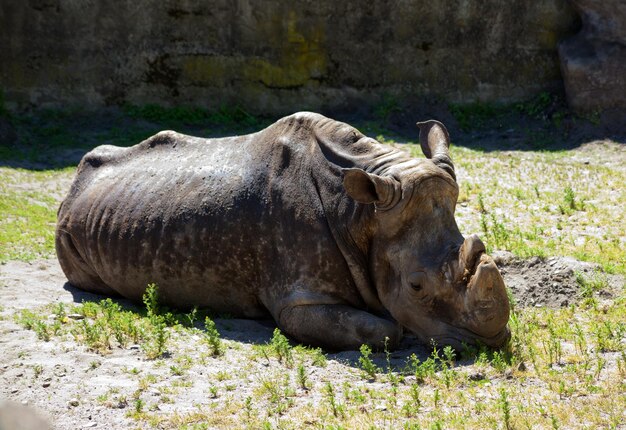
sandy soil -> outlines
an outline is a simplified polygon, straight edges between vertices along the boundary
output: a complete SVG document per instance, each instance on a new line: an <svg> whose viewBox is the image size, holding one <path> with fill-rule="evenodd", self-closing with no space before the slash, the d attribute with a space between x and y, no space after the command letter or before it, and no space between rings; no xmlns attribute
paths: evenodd
<svg viewBox="0 0 626 430"><path fill-rule="evenodd" d="M54 339L49 342L38 340L34 332L25 329L14 322L13 315L21 309L36 309L52 303L74 304L87 300L100 300L104 297L82 292L69 286L55 258L27 263L14 260L0 266L0 401L0 430L15 428L15 423L8 422L10 414L17 414L19 423L25 427L31 419L30 429L42 429L42 423L32 416L36 411L56 429L90 428L99 429L120 429L137 428L138 422L128 416L134 407L132 399L145 375L154 375L155 382L140 395L147 407L152 405L164 414L193 412L198 404L213 404L218 412L231 399L241 400L255 395L252 387L272 375L280 375L284 368L266 360L254 358L254 346L270 341L274 327L274 322L232 319L217 319L217 326L228 347L224 357L205 364L200 363L199 340L185 338L180 333L172 332L171 355L161 360L148 361L138 345L114 349L106 356L99 355L76 343L71 337ZM510 253L498 252L494 256L518 307L562 307L580 300L576 272L590 274L597 269L595 265L564 257L552 257L545 259L516 260ZM327 381L341 381L346 375L357 373L358 351L327 354L328 366L308 368L308 377L313 386L321 386ZM620 158L607 156L607 152L622 150L617 143L594 142L572 152L572 156L587 160L594 157L605 157L597 161L612 166ZM412 353L425 358L430 351L407 335L399 350L391 356L393 365L403 366ZM608 276L609 290L597 292L600 301L611 302L613 292L624 286L624 277ZM47 189L57 200L62 198L71 180L69 175ZM183 375L176 375L171 369L182 356L197 360ZM166 395L171 386L186 387ZM216 396L209 395L215 387L220 394ZM308 394L307 401L321 401ZM29 188L35 185L24 183L18 186ZM596 151L598 145L603 146L604 151Z"/></svg>
<svg viewBox="0 0 626 430"><path fill-rule="evenodd" d="M148 397L162 396L159 387L183 377L173 375L169 367L177 362L173 357L149 362L136 344L126 349L115 349L107 356L98 355L77 344L70 338L46 342L38 340L34 332L26 330L15 323L11 315L22 309L34 309L52 303L70 304L104 298L80 291L68 284L56 259L28 262L12 261L0 266L0 302L2 306L0 325L0 397L16 403L0 408L0 416L22 405L33 406L59 429L80 428L126 429L136 427L137 423L125 415L134 407L129 399L138 386L139 375L156 375L159 382L147 392ZM272 372L271 363L249 359L253 344L265 344L271 337L274 326L272 321L226 319L216 321L220 332L227 341L237 341L238 346L227 350L225 359L215 360L208 366L194 365L186 376L194 381L193 386L183 390L177 395L175 404L161 402L159 411L175 410L179 413L192 412L196 403L206 402L212 385L210 375L239 373L243 368L250 379ZM518 306L566 306L578 299L575 272L590 272L596 268L591 264L560 257L546 259L516 260L508 253L497 253L495 257ZM353 351L328 355L328 365L324 368L314 368L308 378L315 384L328 379L337 380L347 373L355 372L359 353ZM394 364L402 366L412 353L426 357L429 351L408 336L392 357ZM175 341L182 352L194 355L183 346L192 344L198 339L179 339ZM609 283L617 285L624 279L612 276ZM602 291L601 298L610 299L611 291ZM241 386L241 396L248 395L249 388ZM24 409L19 413L32 413L33 409ZM246 384L236 379L230 384ZM107 396L106 401L98 400L99 396Z"/></svg>

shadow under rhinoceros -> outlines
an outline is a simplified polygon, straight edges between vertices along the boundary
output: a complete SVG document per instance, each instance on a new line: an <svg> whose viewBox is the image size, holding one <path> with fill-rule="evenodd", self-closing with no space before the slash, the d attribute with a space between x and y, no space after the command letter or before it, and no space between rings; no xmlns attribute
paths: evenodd
<svg viewBox="0 0 626 430"><path fill-rule="evenodd" d="M208 313L212 318L222 339L256 345L265 345L271 342L276 325L273 319L250 319L232 318L228 316L214 316ZM409 372L411 359L413 355L422 362L432 355L432 348L420 343L413 335L405 335L397 349L387 352L383 351L373 352L369 358L383 372L388 371L389 364L395 372L405 373ZM67 282L62 287L72 295L73 301L77 304L88 302L98 303L104 300L109 299L120 306L122 310L145 314L146 308L120 296L101 295L84 291ZM334 360L357 369L361 367L359 360L362 354L358 351L336 351L324 350L325 355L328 360ZM205 330L203 316L194 323L194 327L200 330ZM290 339L291 345L295 347L298 343ZM200 310L199 315L206 315L206 311ZM178 317L183 316L184 311L175 315Z"/></svg>

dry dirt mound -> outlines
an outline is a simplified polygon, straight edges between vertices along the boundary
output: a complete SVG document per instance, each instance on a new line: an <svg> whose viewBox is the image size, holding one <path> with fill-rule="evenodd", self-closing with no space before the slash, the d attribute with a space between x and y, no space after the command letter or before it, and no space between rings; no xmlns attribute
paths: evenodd
<svg viewBox="0 0 626 430"><path fill-rule="evenodd" d="M624 280L621 276L603 274L599 266L600 265L579 261L570 257L554 257L543 259L536 257L525 260L514 258L512 254L505 252L495 252L494 258L499 267L507 285L511 290L514 300L514 306L521 307L564 307L574 303L583 298L585 294L594 294L592 290L585 290L581 285L581 279L590 281L602 279L608 288L595 291L599 296L607 298L613 297L613 293Z"/></svg>

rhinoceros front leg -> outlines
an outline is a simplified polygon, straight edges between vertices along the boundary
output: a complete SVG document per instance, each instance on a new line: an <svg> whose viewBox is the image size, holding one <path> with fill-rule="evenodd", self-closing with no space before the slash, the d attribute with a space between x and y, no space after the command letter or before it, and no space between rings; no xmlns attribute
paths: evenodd
<svg viewBox="0 0 626 430"><path fill-rule="evenodd" d="M385 347L385 339L387 338L387 348L392 349L398 345L402 336L402 328L396 323L350 306L330 304L314 305L306 305L287 306L280 314L278 324L281 329L300 342L333 350L358 350L362 344L366 344L381 350Z"/></svg>

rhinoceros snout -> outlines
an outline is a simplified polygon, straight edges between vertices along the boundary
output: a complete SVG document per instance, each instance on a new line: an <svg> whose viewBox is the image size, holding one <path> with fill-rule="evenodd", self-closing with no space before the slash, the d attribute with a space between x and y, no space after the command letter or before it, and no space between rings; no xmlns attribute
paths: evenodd
<svg viewBox="0 0 626 430"><path fill-rule="evenodd" d="M473 329L482 336L490 337L500 332L506 325L509 318L510 306L504 281L496 265L491 257L483 253L476 264L474 271L467 285L467 292L469 300L466 302L469 307L467 310L469 314L474 316L475 321L472 321Z"/></svg>

